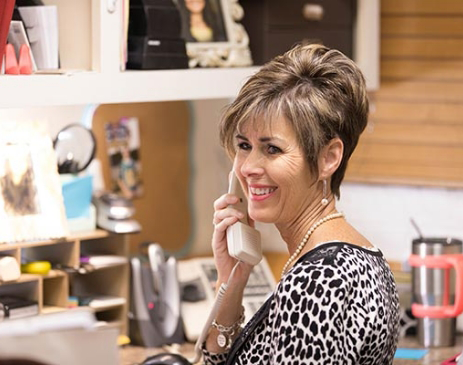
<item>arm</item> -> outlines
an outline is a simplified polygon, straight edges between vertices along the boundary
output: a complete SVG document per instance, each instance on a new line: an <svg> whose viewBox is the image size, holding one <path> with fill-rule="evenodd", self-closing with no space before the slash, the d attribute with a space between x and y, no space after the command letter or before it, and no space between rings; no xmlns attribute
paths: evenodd
<svg viewBox="0 0 463 365"><path fill-rule="evenodd" d="M238 198L231 194L225 194L214 202L215 213L213 222L215 227L212 240L212 246L218 275L217 288L223 283L229 282L230 275L237 261L228 254L226 232L227 228L243 217L241 212L228 206L237 203ZM252 269L252 266L241 262L236 269L233 277L228 287L223 299L217 315L215 319L217 323L223 326L230 326L237 322L241 314L242 308L242 302L244 289ZM225 360L227 350L226 347L220 347L217 341L219 331L215 328L211 328L205 343L205 363L219 363ZM233 341L239 333L235 333L230 340ZM223 354L223 356L215 356L213 355Z"/></svg>

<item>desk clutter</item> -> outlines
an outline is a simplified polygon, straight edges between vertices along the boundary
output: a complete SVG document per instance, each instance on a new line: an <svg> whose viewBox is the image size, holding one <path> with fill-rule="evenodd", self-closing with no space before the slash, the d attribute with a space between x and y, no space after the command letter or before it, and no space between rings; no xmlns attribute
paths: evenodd
<svg viewBox="0 0 463 365"><path fill-rule="evenodd" d="M5 282L12 282L16 281L20 278L21 272L20 267L15 257L9 256L0 256L0 283Z"/></svg>
<svg viewBox="0 0 463 365"><path fill-rule="evenodd" d="M0 244L0 357L11 356L26 358L33 356L48 364L117 364L119 360L118 344L127 344L128 325L129 281L128 242L124 234L112 234L101 229L72 235L63 239Z"/></svg>
<svg viewBox="0 0 463 365"><path fill-rule="evenodd" d="M118 330L114 328L100 328L93 312L88 309L80 309L64 313L55 313L0 322L0 353L2 358L33 359L45 364L88 365L110 365L119 364L119 355L117 345Z"/></svg>
<svg viewBox="0 0 463 365"><path fill-rule="evenodd" d="M0 295L0 321L7 319L15 319L33 316L39 314L39 309L38 302L33 300L29 300L14 296L10 296Z"/></svg>

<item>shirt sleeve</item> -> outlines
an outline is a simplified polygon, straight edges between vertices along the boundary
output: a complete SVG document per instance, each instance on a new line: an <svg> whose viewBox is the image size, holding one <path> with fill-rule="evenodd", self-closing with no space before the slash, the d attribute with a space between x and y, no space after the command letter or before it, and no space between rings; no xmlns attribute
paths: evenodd
<svg viewBox="0 0 463 365"><path fill-rule="evenodd" d="M226 362L228 354L228 352L220 353L213 353L209 352L206 348L204 343L202 347L203 359L203 363L201 364L210 365L224 365Z"/></svg>

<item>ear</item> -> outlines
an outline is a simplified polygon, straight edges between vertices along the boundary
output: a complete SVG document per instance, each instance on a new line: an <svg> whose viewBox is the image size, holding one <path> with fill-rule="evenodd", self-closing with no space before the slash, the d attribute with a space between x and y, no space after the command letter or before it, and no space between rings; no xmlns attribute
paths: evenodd
<svg viewBox="0 0 463 365"><path fill-rule="evenodd" d="M340 165L342 159L344 147L341 139L337 137L330 140L327 145L323 147L321 152L319 156L318 164L319 174L319 179L322 180L330 178Z"/></svg>

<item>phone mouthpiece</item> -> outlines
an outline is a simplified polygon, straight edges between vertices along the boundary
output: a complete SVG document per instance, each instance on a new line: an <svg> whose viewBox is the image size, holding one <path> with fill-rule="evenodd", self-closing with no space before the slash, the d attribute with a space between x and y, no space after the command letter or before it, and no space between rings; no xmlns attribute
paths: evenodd
<svg viewBox="0 0 463 365"><path fill-rule="evenodd" d="M227 241L229 254L238 260L252 265L256 265L262 260L261 236L259 231L254 228L240 222L239 221L227 228Z"/></svg>

